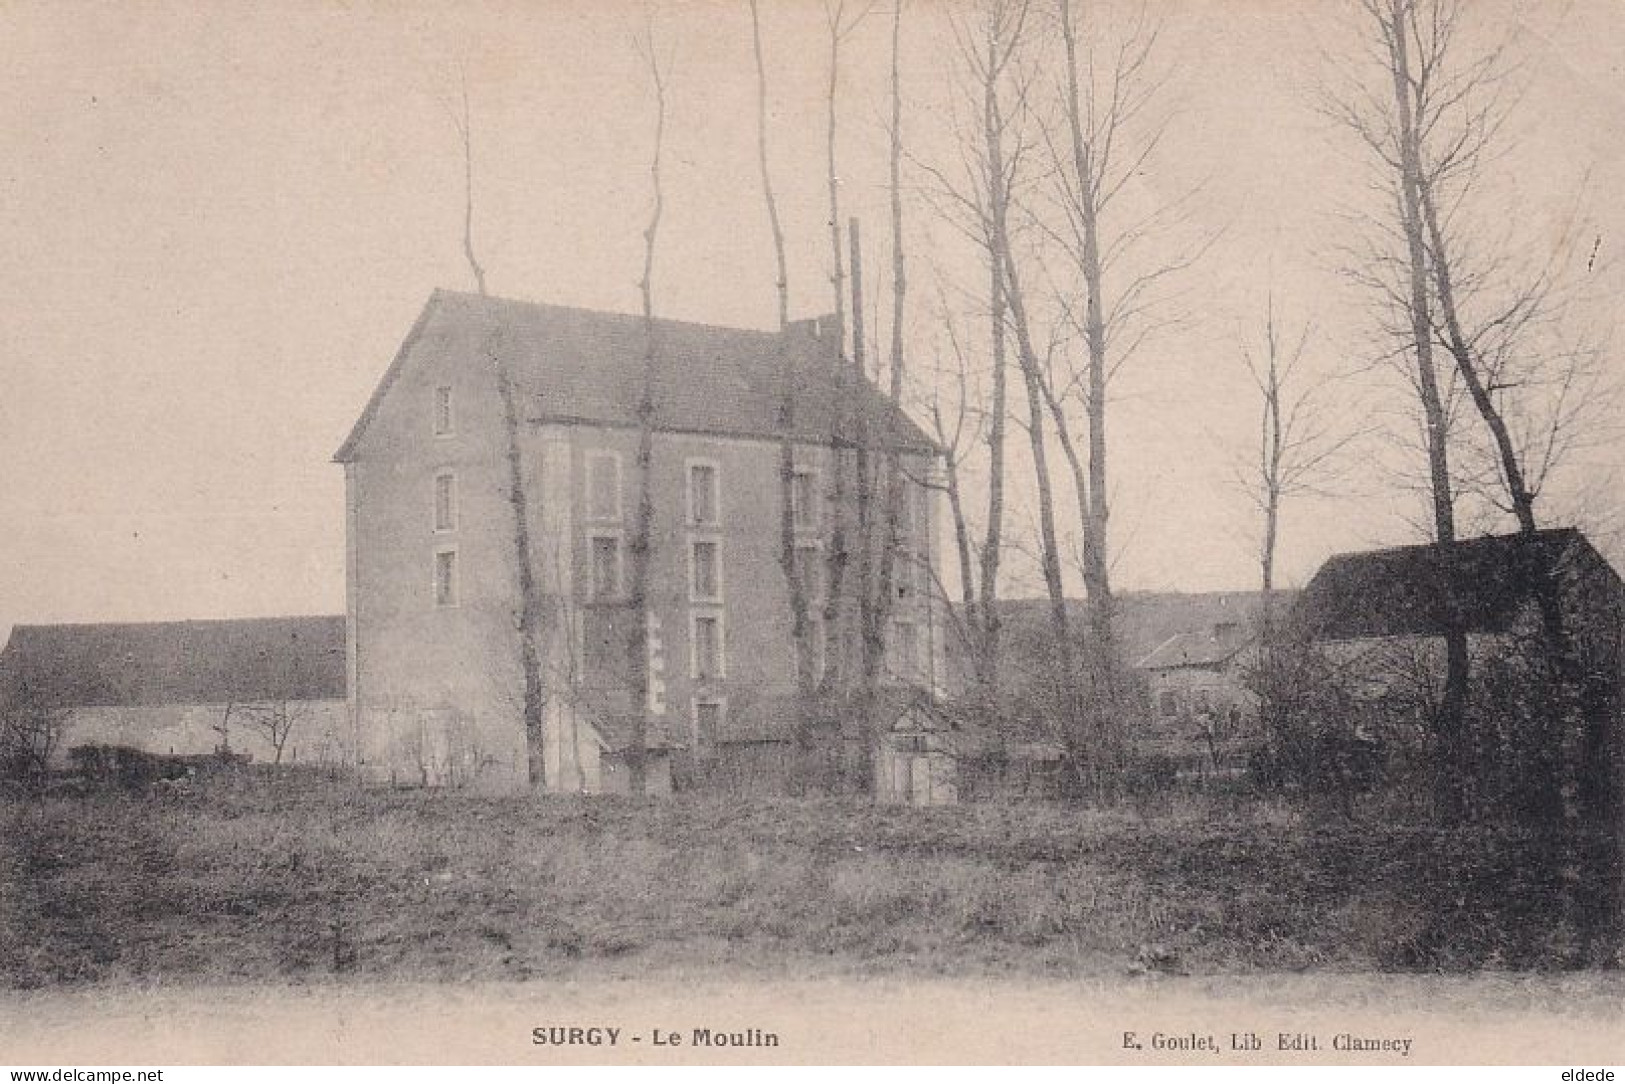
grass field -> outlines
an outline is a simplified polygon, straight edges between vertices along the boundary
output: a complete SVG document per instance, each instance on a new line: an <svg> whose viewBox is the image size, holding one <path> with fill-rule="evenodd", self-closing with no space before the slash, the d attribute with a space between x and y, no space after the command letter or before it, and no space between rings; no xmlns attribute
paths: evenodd
<svg viewBox="0 0 1625 1084"><path fill-rule="evenodd" d="M857 800L483 798L448 793L360 790L334 781L250 778L136 792L7 796L0 807L0 983L13 988L100 981L154 983L525 980L608 966L634 971L723 966L767 973L1084 976L1151 970L1204 975L1286 971L1453 970L1526 966L1539 957L1545 892L1527 876L1530 841L1341 821L1318 826L1278 805L1186 797L1149 810L1093 811L1061 806L976 804L932 809L882 808Z"/></svg>

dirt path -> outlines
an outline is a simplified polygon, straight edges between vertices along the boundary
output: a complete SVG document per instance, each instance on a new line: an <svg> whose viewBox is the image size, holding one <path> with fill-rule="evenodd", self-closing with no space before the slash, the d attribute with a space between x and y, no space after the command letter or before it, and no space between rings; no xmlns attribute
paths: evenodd
<svg viewBox="0 0 1625 1084"><path fill-rule="evenodd" d="M861 1062L1090 1063L1126 1062L1432 1064L1534 1063L1576 1065L1617 1063L1625 1046L1625 975L1424 977L1365 975L1056 980L958 978L740 977L703 972L644 978L610 974L522 984L193 988L92 988L0 994L0 1062L14 1065L242 1063L525 1064L675 1062ZM738 1034L750 1046L696 1046L696 1030ZM1379 1045L1360 1051L1336 1050L1340 1035ZM1258 1050L1235 1050L1250 1032L1258 1037ZM534 1044L537 1027L544 1037L574 1045ZM654 1045L675 1035L683 1045Z"/></svg>

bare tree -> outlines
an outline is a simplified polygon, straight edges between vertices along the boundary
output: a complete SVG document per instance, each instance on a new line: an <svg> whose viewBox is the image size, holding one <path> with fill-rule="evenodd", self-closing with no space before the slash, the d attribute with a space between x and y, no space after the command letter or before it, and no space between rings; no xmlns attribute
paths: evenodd
<svg viewBox="0 0 1625 1084"><path fill-rule="evenodd" d="M526 740L528 780L534 788L543 789L546 785L545 734L546 690L543 673L545 626L545 607L534 564L534 548L530 531L529 496L525 478L520 433L519 393L505 359L505 346L500 332L493 332L487 342L487 353L501 400L505 443L507 499L512 513L516 581L519 593L519 607L516 617L520 663L524 686L523 719Z"/></svg>
<svg viewBox="0 0 1625 1084"><path fill-rule="evenodd" d="M827 693L844 679L846 632L848 620L846 572L852 557L852 537L858 539L859 610L867 608L870 553L867 549L867 448L853 430L867 416L856 410L855 399L865 380L862 335L861 286L853 287L853 346L850 366L845 356L847 312L837 157L838 96L841 46L867 15L867 7L849 15L845 0L824 0L828 40L828 71L826 93L826 178L831 259L831 282L836 328L835 408L831 413L830 545L826 555L827 580L823 611L825 646L821 686ZM856 470L856 531L848 525L849 486L848 473ZM844 448L856 442L856 464L850 464Z"/></svg>
<svg viewBox="0 0 1625 1084"><path fill-rule="evenodd" d="M466 68L461 73L461 113L448 109L462 144L465 178L465 190L463 236L463 247L465 256L475 279L477 291L482 296L487 294L485 272L476 257L473 239L474 187L472 141L472 118Z"/></svg>
<svg viewBox="0 0 1625 1084"><path fill-rule="evenodd" d="M666 74L657 55L652 13L645 40L641 45L655 95L656 110L651 167L652 207L644 234L645 256L640 288L645 342L645 352L637 413L638 433L636 464L639 480L636 520L630 545L631 567L630 601L631 625L628 641L628 710L631 724L628 753L629 783L632 794L644 794L647 784L646 748L650 701L650 674L648 646L650 569L652 560L654 506L652 484L654 431L656 426L656 390L659 356L653 296L653 269L657 236L663 209L661 163L666 121Z"/></svg>
<svg viewBox="0 0 1625 1084"><path fill-rule="evenodd" d="M309 714L309 709L297 702L284 698L266 702L240 706L238 714L273 750L273 763L279 766L282 762L286 745L293 732Z"/></svg>
<svg viewBox="0 0 1625 1084"><path fill-rule="evenodd" d="M505 338L500 327L488 333L483 348L501 401L506 472L505 494L512 513L515 580L519 598L514 617L523 687L522 715L527 747L527 777L533 788L546 788L545 734L546 686L544 675L545 607L533 562L534 547L529 524L529 503L522 453L520 395L505 356ZM487 296L485 271L477 258L473 239L474 189L472 114L465 70L461 74L461 110L443 102L462 143L465 185L462 247L480 296Z"/></svg>
<svg viewBox="0 0 1625 1084"><path fill-rule="evenodd" d="M1520 535L1533 541L1539 531L1535 505L1545 480L1587 422L1587 406L1599 401L1588 351L1565 346L1549 353L1535 338L1563 319L1548 265L1506 271L1507 257L1481 256L1475 267L1473 205L1488 166L1493 163L1507 108L1501 85L1507 73L1503 45L1466 52L1466 9L1455 0L1392 0L1389 16L1395 41L1410 43L1416 55L1403 86L1414 132L1415 224L1424 244L1436 306L1430 331L1450 357L1482 426L1495 481L1493 502L1512 515ZM1599 812L1586 798L1587 749L1596 734L1613 725L1610 712L1587 702L1585 668L1569 629L1558 572L1552 568L1533 578L1534 600L1540 615L1539 679L1549 695L1546 726L1555 746L1545 790L1560 834L1558 871L1565 887L1560 896L1559 924L1579 942L1573 950L1582 957L1594 931L1576 903L1582 893L1578 840L1585 821ZM1521 414L1524 423L1516 433L1513 422ZM1512 280L1498 290L1497 278Z"/></svg>
<svg viewBox="0 0 1625 1084"><path fill-rule="evenodd" d="M1080 20L1071 0L1056 0L1063 72L1059 91L1066 124L1063 138L1045 133L1053 169L1053 194L1061 215L1058 227L1039 224L1066 253L1072 272L1056 289L1058 310L1083 340L1081 365L1063 345L1056 350L1057 372L1039 371L1051 419L1073 476L1081 528L1081 569L1086 598L1090 728L1100 756L1111 758L1122 736L1113 733L1122 714L1122 660L1118 657L1110 536L1109 405L1113 380L1150 337L1173 320L1167 311L1169 280L1198 262L1213 238L1193 235L1187 225L1195 190L1159 202L1155 211L1136 217L1123 206L1123 195L1162 145L1170 115L1158 107L1169 76L1155 61L1162 28L1143 9L1118 19L1115 34L1105 32L1105 19ZM1074 399L1082 402L1083 434L1076 436L1069 406Z"/></svg>
<svg viewBox="0 0 1625 1084"><path fill-rule="evenodd" d="M1262 358L1243 346L1243 362L1259 396L1258 442L1252 457L1236 470L1240 486L1250 499L1262 521L1258 554L1262 607L1262 637L1268 642L1273 618L1276 558L1282 507L1288 497L1323 486L1334 477L1337 457L1357 435L1357 429L1334 429L1325 406L1325 384L1309 380L1302 367L1313 328L1306 324L1290 346L1284 341L1276 317L1273 292L1267 298Z"/></svg>
<svg viewBox="0 0 1625 1084"><path fill-rule="evenodd" d="M945 299L941 307L941 320L955 365L951 372L944 367L941 356L936 359L922 409L931 422L933 437L941 456L942 470L941 490L946 494L953 534L962 608L957 614L950 604L945 612L972 668L971 680L974 692L989 683L981 672L980 648L985 634L982 629L975 564L977 560L962 476L974 446L980 439L980 424L972 409L968 362ZM936 589L945 602L949 598L939 579ZM951 384L953 392L950 400L946 394Z"/></svg>
<svg viewBox="0 0 1625 1084"><path fill-rule="evenodd" d="M880 555L878 575L864 629L865 645L864 688L866 697L872 696L885 652L886 637L893 602L898 560L912 558L912 554L900 554L900 518L902 501L908 500L896 433L886 432L880 510ZM905 371L904 328L907 288L901 172L903 154L901 79L899 58L903 1L896 0L893 10L890 59L891 111L889 130L889 192L892 233L892 299L889 380L889 398L895 409L901 408Z"/></svg>
<svg viewBox="0 0 1625 1084"><path fill-rule="evenodd" d="M8 704L0 718L0 774L10 778L22 778L43 775L50 769L51 763L61 745L66 728L67 712L40 702L25 690L24 695Z"/></svg>
<svg viewBox="0 0 1625 1084"><path fill-rule="evenodd" d="M1391 284L1380 273L1365 275L1386 290L1388 303L1402 315L1402 353L1410 358L1423 418L1434 540L1444 548L1456 539L1455 499L1450 465L1448 409L1435 360L1435 307L1424 204L1423 136L1412 91L1418 62L1414 25L1417 0L1361 0L1362 10L1372 29L1389 94L1386 104L1375 91L1361 99L1333 103L1332 110L1355 130L1387 173L1402 255L1391 263L1399 282ZM1438 786L1441 803L1450 808L1459 807L1463 716L1468 686L1467 635L1450 614L1442 614L1446 627L1446 679L1437 722L1439 752Z"/></svg>
<svg viewBox="0 0 1625 1084"><path fill-rule="evenodd" d="M1081 764L1082 741L1076 724L1080 705L1069 615L1065 596L1053 490L1045 434L1045 413L1042 390L1042 361L1035 345L1034 330L1012 234L1012 213L1015 202L1006 173L1006 154L1019 155L1019 147L1007 151L1004 145L1006 104L1000 98L998 78L989 79L984 104L984 138L989 180L988 206L992 253L997 266L1006 319L1016 341L1016 356L1027 394L1026 427L1038 496L1039 563L1049 604L1055 654L1053 675L1075 765ZM986 43L985 71L1000 73L1020 43L1020 30L1025 21L1025 9L1013 33L1001 42L991 32ZM1014 108L1024 108L1024 93L1018 96Z"/></svg>
<svg viewBox="0 0 1625 1084"><path fill-rule="evenodd" d="M804 709L815 687L814 660L810 638L809 606L797 554L794 515L794 492L796 471L793 438L797 409L795 358L789 340L788 281L784 238L769 168L767 124L767 83L757 0L748 0L757 80L757 145L761 184L775 251L781 378L779 414L780 440L780 563L787 582L792 622L791 633L796 660L797 688ZM805 736L805 719L797 730Z"/></svg>
<svg viewBox="0 0 1625 1084"><path fill-rule="evenodd" d="M963 560L976 566L972 575L961 577L966 606L964 621L975 695L985 711L1000 710L998 694L1002 623L998 605L1005 548L1008 398L1007 306L1004 264L995 227L994 208L1007 205L1027 148L1001 107L1001 95L1031 8L1028 0L985 0L970 17L952 23L959 67L968 76L967 99L975 121L957 132L963 177L954 176L933 163L915 159L917 165L934 182L928 193L943 220L955 228L982 253L987 273L985 311L988 322L988 393L981 414L987 451L986 512L978 545L971 547L968 518L962 505L955 513ZM955 433L962 432L967 415L968 362L944 297L943 325L959 366L960 386ZM954 456L949 463L949 480L958 491L964 456ZM940 400L933 400L934 416L941 427L942 412ZM1007 133L1015 142L1014 153L1006 153Z"/></svg>
<svg viewBox="0 0 1625 1084"><path fill-rule="evenodd" d="M1468 29L1464 8L1454 0L1413 0L1405 15L1417 57L1409 88L1417 139L1419 208L1436 306L1433 325L1436 341L1448 354L1484 429L1494 476L1492 502L1512 516L1520 533L1532 536L1539 529L1535 508L1543 483L1590 422L1600 391L1591 350L1562 343L1551 349L1540 338L1565 337L1572 342L1584 336L1571 325L1564 337L1558 325L1573 322L1552 268L1563 247L1546 260L1530 261L1526 254L1488 251L1475 205L1483 203L1480 183L1497 158L1510 105L1506 85L1511 68L1504 44L1491 44L1472 54L1461 41ZM1502 208L1493 209L1492 219L1505 217Z"/></svg>
<svg viewBox="0 0 1625 1084"><path fill-rule="evenodd" d="M230 741L231 728L233 721L233 717L243 705L234 699L228 699L218 719L210 725L210 729L217 735L218 739L215 752L225 756L231 753Z"/></svg>

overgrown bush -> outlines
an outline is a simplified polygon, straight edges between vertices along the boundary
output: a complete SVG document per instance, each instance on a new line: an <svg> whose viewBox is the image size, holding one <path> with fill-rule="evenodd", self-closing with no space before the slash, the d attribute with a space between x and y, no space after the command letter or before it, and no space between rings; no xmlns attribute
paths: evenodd
<svg viewBox="0 0 1625 1084"><path fill-rule="evenodd" d="M12 780L31 780L47 775L61 742L64 729L64 714L61 710L24 702L10 704L0 716L0 778Z"/></svg>
<svg viewBox="0 0 1625 1084"><path fill-rule="evenodd" d="M1249 773L1263 791L1303 793L1349 813L1356 799L1377 789L1383 782L1392 750L1384 745L1381 736L1395 737L1407 712L1396 700L1384 705L1363 703L1353 682L1317 644L1301 641L1282 641L1267 647L1248 679L1259 699L1263 745L1253 756Z"/></svg>

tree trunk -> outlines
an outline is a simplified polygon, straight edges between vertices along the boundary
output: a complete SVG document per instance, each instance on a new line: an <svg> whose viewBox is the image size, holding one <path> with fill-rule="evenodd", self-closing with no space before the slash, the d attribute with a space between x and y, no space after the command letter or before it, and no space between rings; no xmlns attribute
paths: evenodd
<svg viewBox="0 0 1625 1084"><path fill-rule="evenodd" d="M1032 341L1017 270L1009 248L1007 228L1001 222L998 227L1010 311L1018 345L1017 354L1027 391L1030 445L1039 500L1040 560L1050 606L1052 627L1055 638L1058 691L1066 739L1077 770L1083 770L1086 753L1083 737L1079 732L1079 703L1072 641L1062 578L1054 510L1053 492L1044 433L1044 410L1042 406L1038 362Z"/></svg>
<svg viewBox="0 0 1625 1084"><path fill-rule="evenodd" d="M1431 247L1432 265L1441 313L1444 318L1448 347L1478 412L1490 431L1496 448L1503 479L1521 534L1534 536L1538 529L1533 510L1535 495L1528 486L1521 462L1507 424L1493 400L1463 332L1456 305L1450 256L1438 217L1430 184L1424 180L1419 186L1419 201Z"/></svg>
<svg viewBox="0 0 1625 1084"><path fill-rule="evenodd" d="M905 315L906 285L901 186L901 110L899 52L902 3L894 4L891 41L891 109L889 179L892 237L892 299L889 396L893 407L900 409L904 368L903 320ZM900 553L899 522L901 501L907 499L902 484L900 455L894 433L888 432L883 456L884 472L881 496L881 536L880 559L872 619L876 629L876 641L871 650L883 659L891 612L895 601L895 576L898 559L911 560L912 555ZM873 697L879 666L871 666L865 676L865 697Z"/></svg>
<svg viewBox="0 0 1625 1084"><path fill-rule="evenodd" d="M1086 292L1085 333L1088 355L1086 408L1088 421L1088 500L1083 506L1083 573L1091 636L1090 648L1091 672L1097 701L1109 706L1115 701L1117 660L1114 627L1114 605L1110 583L1107 535L1109 512L1106 431L1107 340L1103 302L1103 272L1099 231L1100 198L1094 172L1093 149L1083 132L1078 77L1077 44L1070 0L1059 0L1067 67L1067 108L1074 168L1077 177L1082 238L1081 266Z"/></svg>
<svg viewBox="0 0 1625 1084"><path fill-rule="evenodd" d="M631 541L630 628L628 632L628 708L630 715L630 736L628 752L629 788L633 795L643 795L647 788L647 734L650 705L650 684L648 635L651 612L649 597L654 518L652 479L658 349L653 299L652 276L656 241L663 208L661 164L665 123L665 92L652 34L649 43L649 61L656 94L657 114L651 169L653 204L645 233L645 260L640 286L645 343L645 352L638 409L638 442L635 462L639 481L635 525Z"/></svg>
<svg viewBox="0 0 1625 1084"><path fill-rule="evenodd" d="M1007 407L1007 379L1006 304L1003 261L992 219L992 209L1005 202L1002 143L1002 121L999 114L996 79L998 68L998 35L990 25L987 52L987 75L983 90L983 120L986 149L989 214L984 226L988 256L989 288L991 387L989 446L988 509L984 541L980 557L980 591L978 641L975 647L976 668L982 695L989 710L998 707L1001 620L998 608L998 580L1002 553Z"/></svg>
<svg viewBox="0 0 1625 1084"><path fill-rule="evenodd" d="M463 239L464 253L476 282L477 292L483 297L487 293L484 269L477 260L473 243L472 224L474 204L473 197L472 149L471 134L471 112L465 71L462 91L463 116L460 132L463 144L465 171L465 209Z"/></svg>
<svg viewBox="0 0 1625 1084"><path fill-rule="evenodd" d="M1418 386L1424 414L1436 540L1442 549L1455 542L1454 506L1448 465L1447 424L1432 353L1433 327L1424 222L1421 201L1422 172L1419 135L1412 107L1407 0L1388 0L1391 69L1397 110L1401 162L1400 208L1409 261L1411 335L1418 369ZM1463 727L1468 685L1468 658L1466 634L1455 607L1446 602L1446 612L1436 615L1446 630L1446 680L1439 722L1439 793L1446 811L1453 815L1462 813L1464 757Z"/></svg>
<svg viewBox="0 0 1625 1084"><path fill-rule="evenodd" d="M757 0L749 0L758 91L757 127L759 167L776 259L781 381L779 415L780 435L780 562L788 587L798 691L798 735L805 732L805 707L814 687L812 659L808 641L808 611L805 589L796 555L793 498L795 470L793 436L796 414L796 376L793 351L789 340L788 289L785 244L768 166L766 82Z"/></svg>
<svg viewBox="0 0 1625 1084"><path fill-rule="evenodd" d="M530 532L527 489L524 482L517 397L509 371L501 359L499 346L493 341L488 351L502 402L508 472L508 501L513 515L515 556L520 597L520 610L518 615L520 659L524 685L523 716L526 739L528 777L533 788L541 790L547 786L544 738L545 690L542 674L542 643L544 615L540 589L536 581Z"/></svg>
<svg viewBox="0 0 1625 1084"><path fill-rule="evenodd" d="M824 669L819 686L827 693L839 687L845 678L846 631L850 617L846 605L846 572L851 559L852 540L848 530L848 456L844 448L854 440L853 390L862 386L863 347L860 329L861 313L854 302L853 358L849 368L845 354L846 298L836 149L838 84L841 28L838 10L831 19L826 100L826 178L829 234L832 265L831 277L837 340L835 383L836 405L831 417L830 448L830 547L825 555L827 583L823 611L825 645Z"/></svg>
<svg viewBox="0 0 1625 1084"><path fill-rule="evenodd" d="M1260 480L1265 520L1260 549L1261 599L1261 621L1260 638L1266 651L1274 645L1274 573L1283 485L1285 424L1281 404L1281 377L1278 353L1278 341L1271 294L1266 327L1267 366L1263 383L1263 410L1260 454L1262 471Z"/></svg>

